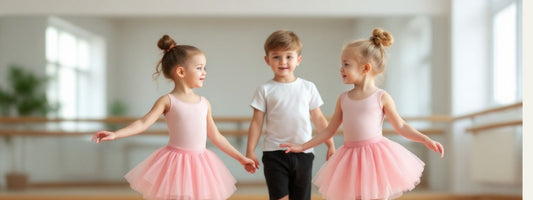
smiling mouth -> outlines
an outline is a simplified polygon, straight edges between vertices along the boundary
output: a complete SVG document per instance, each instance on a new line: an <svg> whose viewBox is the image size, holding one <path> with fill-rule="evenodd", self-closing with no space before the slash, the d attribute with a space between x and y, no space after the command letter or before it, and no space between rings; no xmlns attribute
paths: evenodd
<svg viewBox="0 0 533 200"><path fill-rule="evenodd" d="M279 67L278 69L282 70L286 70L290 68L286 67Z"/></svg>

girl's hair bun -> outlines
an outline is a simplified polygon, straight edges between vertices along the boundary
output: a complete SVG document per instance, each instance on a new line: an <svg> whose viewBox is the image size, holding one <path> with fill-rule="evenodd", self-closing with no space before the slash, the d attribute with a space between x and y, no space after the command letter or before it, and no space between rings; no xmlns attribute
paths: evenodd
<svg viewBox="0 0 533 200"><path fill-rule="evenodd" d="M165 52L167 52L171 50L171 49L177 45L177 44L170 36L166 35L165 35L158 41L157 45L159 48Z"/></svg>
<svg viewBox="0 0 533 200"><path fill-rule="evenodd" d="M387 47L391 46L394 41L393 38L393 36L389 33L380 28L375 28L372 33L372 37L370 39L373 44L379 47Z"/></svg>

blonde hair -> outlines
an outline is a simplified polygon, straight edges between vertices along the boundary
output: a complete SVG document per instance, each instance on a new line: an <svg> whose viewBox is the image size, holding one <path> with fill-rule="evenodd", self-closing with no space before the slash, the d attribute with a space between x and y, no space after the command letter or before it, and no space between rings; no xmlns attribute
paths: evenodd
<svg viewBox="0 0 533 200"><path fill-rule="evenodd" d="M161 59L156 66L156 70L152 76L154 80L157 80L161 73L168 79L172 79L172 70L176 67L180 65L184 65L191 56L204 53L198 48L193 46L187 45L178 45L169 35L164 35L158 40L157 46L163 51L163 55Z"/></svg>
<svg viewBox="0 0 533 200"><path fill-rule="evenodd" d="M265 54L268 55L269 51L274 50L295 50L300 56L302 48L302 44L299 38L294 32L286 30L279 30L274 32L269 36L265 42L264 46Z"/></svg>
<svg viewBox="0 0 533 200"><path fill-rule="evenodd" d="M356 53L356 57L359 63L370 63L373 67L372 66L373 71L376 75L384 72L386 67L386 56L385 49L391 46L394 40L392 35L386 31L380 28L374 28L372 32L372 36L368 39L358 40L345 45L344 49L348 48L353 49Z"/></svg>

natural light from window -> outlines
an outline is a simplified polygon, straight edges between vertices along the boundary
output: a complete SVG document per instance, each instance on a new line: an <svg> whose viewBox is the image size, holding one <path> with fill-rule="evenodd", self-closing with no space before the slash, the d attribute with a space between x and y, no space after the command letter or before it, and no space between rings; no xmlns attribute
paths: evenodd
<svg viewBox="0 0 533 200"><path fill-rule="evenodd" d="M56 28L52 27L48 27L46 33L47 52L46 52L48 64L47 71L48 75L52 77L49 92L50 90L49 98L59 102L61 106L59 112L59 116L64 117L78 117L78 112L77 93L78 77L82 76L85 74L82 70L86 70L88 65L87 60L88 57L87 42L81 39L77 38L71 33L60 31Z"/></svg>
<svg viewBox="0 0 533 200"><path fill-rule="evenodd" d="M52 102L59 102L60 108L56 117L69 118L92 117L100 117L105 115L105 104L104 87L105 81L103 72L104 68L104 60L102 60L104 51L104 43L100 38L58 18L50 18L50 24L46 30L46 55L47 65L46 70L47 74L50 78L47 93L48 98Z"/></svg>
<svg viewBox="0 0 533 200"><path fill-rule="evenodd" d="M516 3L513 3L496 13L493 23L493 66L493 97L496 104L507 104L517 102L517 67L517 10Z"/></svg>

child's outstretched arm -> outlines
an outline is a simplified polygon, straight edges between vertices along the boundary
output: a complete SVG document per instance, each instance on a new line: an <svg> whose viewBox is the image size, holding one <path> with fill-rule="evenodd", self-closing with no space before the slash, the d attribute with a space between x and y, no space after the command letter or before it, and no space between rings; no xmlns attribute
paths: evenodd
<svg viewBox="0 0 533 200"><path fill-rule="evenodd" d="M393 126L394 130L403 136L411 140L422 143L428 148L436 152L440 152L441 159L444 154L444 148L440 143L433 140L415 129L402 119L396 110L394 102L392 98L389 94L385 92L382 97L383 108L388 121Z"/></svg>
<svg viewBox="0 0 533 200"><path fill-rule="evenodd" d="M320 108L316 108L312 110L311 109L310 115L311 113L311 120L315 126L315 127L318 133L326 128L327 128L328 123ZM333 155L335 151L335 147L333 139L333 137L331 137L325 142L327 146L328 150L327 151L326 160L330 160L328 159Z"/></svg>
<svg viewBox="0 0 533 200"><path fill-rule="evenodd" d="M335 135L338 129L338 128L342 122L342 111L340 107L340 101L341 97L339 97L337 101L334 113L330 122L328 126L317 134L318 135L314 137L309 141L307 142L302 145L296 144L280 144L280 147L287 147L286 153L293 152L302 152L308 149L316 146L324 142L329 139Z"/></svg>
<svg viewBox="0 0 533 200"><path fill-rule="evenodd" d="M253 115L252 120L250 123L248 134L247 148L246 152L246 156L254 161L254 165L252 167L248 167L246 170L251 173L255 173L255 171L259 168L259 164L260 164L257 157L255 153L255 150L259 140L263 127L265 113L259 110L254 108L254 112Z"/></svg>
<svg viewBox="0 0 533 200"><path fill-rule="evenodd" d="M226 154L240 162L243 166L252 165L253 165L254 161L244 156L232 146L226 138L219 132L213 119L211 113L211 106L209 102L208 103L207 126L207 135L213 143L214 144Z"/></svg>
<svg viewBox="0 0 533 200"><path fill-rule="evenodd" d="M109 141L120 138L127 137L140 133L144 131L156 121L168 108L170 104L169 98L165 95L157 100L154 104L151 110L140 119L137 120L125 127L114 132L108 131L102 130L104 131L99 131L93 135L91 141L97 140L96 143L99 143L103 141Z"/></svg>

